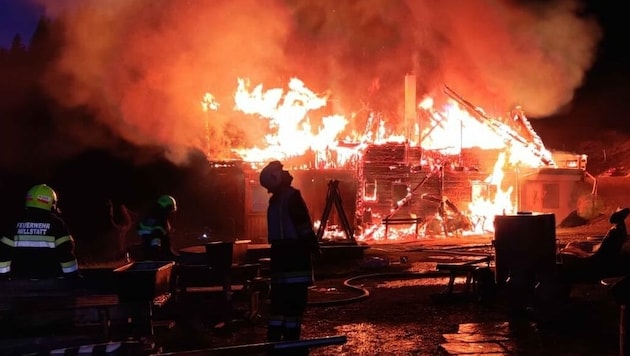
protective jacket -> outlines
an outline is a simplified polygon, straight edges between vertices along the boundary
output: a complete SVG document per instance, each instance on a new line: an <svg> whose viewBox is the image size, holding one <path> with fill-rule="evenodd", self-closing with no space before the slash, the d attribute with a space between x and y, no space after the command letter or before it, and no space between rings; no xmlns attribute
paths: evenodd
<svg viewBox="0 0 630 356"><path fill-rule="evenodd" d="M79 268L74 252L74 241L64 221L53 212L36 208L26 208L24 214L17 222L14 230L4 233L0 240L0 275L5 277L33 279L41 279L68 276L77 276Z"/></svg>
<svg viewBox="0 0 630 356"><path fill-rule="evenodd" d="M137 233L141 237L144 251L145 259L158 261L165 260L171 260L175 259L175 255L171 252L171 245L170 238L171 226L166 216L159 214L153 214L146 217L139 222Z"/></svg>
<svg viewBox="0 0 630 356"><path fill-rule="evenodd" d="M271 245L270 258L271 262L270 269L272 283L284 283L288 284L297 283L313 284L313 272L311 254L318 249L317 238L312 228L312 222L306 205L299 190L290 185L273 194L270 199L267 213L268 233L268 241Z"/></svg>

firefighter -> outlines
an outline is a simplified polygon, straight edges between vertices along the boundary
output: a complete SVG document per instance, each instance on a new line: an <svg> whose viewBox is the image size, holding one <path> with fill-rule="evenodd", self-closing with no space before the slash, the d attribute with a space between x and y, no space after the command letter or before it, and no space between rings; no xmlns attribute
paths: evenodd
<svg viewBox="0 0 630 356"><path fill-rule="evenodd" d="M144 259L156 261L176 261L178 258L177 254L172 251L171 244L171 234L173 230L173 219L177 210L177 204L175 199L170 195L162 195L156 200L147 216L139 221L137 232L142 241Z"/></svg>
<svg viewBox="0 0 630 356"><path fill-rule="evenodd" d="M74 252L75 242L64 221L60 216L60 212L57 206L58 197L55 191L49 186L45 184L40 184L32 187L26 194L25 209L15 225L2 236L0 246L0 274L6 279L46 279L63 277L73 279L79 277L79 266Z"/></svg>
<svg viewBox="0 0 630 356"><path fill-rule="evenodd" d="M571 242L559 252L559 258L562 262L562 269L569 281L582 281L599 280L607 277L624 275L630 272L630 265L627 253L627 245L629 242L625 220L630 214L630 208L617 208L615 212L610 216L609 221L612 225L604 236L599 244L593 245L592 241L582 242Z"/></svg>
<svg viewBox="0 0 630 356"><path fill-rule="evenodd" d="M293 178L289 172L283 169L283 165L278 161L272 161L260 173L260 183L271 195L267 211L268 241L271 245L270 252L270 276L271 280L270 313L268 323L267 338L269 342L296 340L300 339L302 317L307 305L308 287L313 284L312 253L319 253L319 247L316 235L313 230L311 217L305 202L299 190L291 186ZM308 349L299 351L308 353Z"/></svg>

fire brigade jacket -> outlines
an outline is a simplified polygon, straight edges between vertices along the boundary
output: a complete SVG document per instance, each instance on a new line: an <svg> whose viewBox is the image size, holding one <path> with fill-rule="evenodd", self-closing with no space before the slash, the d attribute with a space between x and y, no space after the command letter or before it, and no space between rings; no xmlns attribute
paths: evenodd
<svg viewBox="0 0 630 356"><path fill-rule="evenodd" d="M170 238L171 225L166 217L162 217L150 215L140 221L138 225L137 233L142 239L143 246L145 251L145 259L154 260L168 260L172 259Z"/></svg>
<svg viewBox="0 0 630 356"><path fill-rule="evenodd" d="M36 208L27 208L15 227L14 231L6 233L0 238L0 276L27 279L38 279L53 278L65 276L77 276L79 268L74 252L74 241L64 221L58 216L52 212Z"/></svg>
<svg viewBox="0 0 630 356"><path fill-rule="evenodd" d="M306 205L299 190L289 186L273 194L270 199L267 213L268 233L268 241L271 245L270 256L271 283L300 283L313 284L313 272L311 255L317 248L317 238L312 228L312 222Z"/></svg>

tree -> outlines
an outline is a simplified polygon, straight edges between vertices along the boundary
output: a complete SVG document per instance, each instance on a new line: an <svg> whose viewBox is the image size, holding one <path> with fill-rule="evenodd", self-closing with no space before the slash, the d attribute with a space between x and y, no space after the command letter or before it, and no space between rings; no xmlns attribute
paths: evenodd
<svg viewBox="0 0 630 356"><path fill-rule="evenodd" d="M23 54L26 52L26 47L23 42L22 38L20 34L16 34L12 40L12 44L10 50L12 53L16 53Z"/></svg>

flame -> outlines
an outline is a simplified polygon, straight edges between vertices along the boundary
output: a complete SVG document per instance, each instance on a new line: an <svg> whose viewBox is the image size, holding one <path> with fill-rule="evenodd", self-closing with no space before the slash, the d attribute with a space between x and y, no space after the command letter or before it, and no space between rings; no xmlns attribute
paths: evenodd
<svg viewBox="0 0 630 356"><path fill-rule="evenodd" d="M438 150L445 154L458 154L462 149L467 148L478 147L484 149L496 149L505 147L505 144L501 138L494 134L482 123L472 117L454 101L449 99L446 106L440 111L433 108L433 100L429 98L424 98L419 107L425 111L429 119L429 126L421 132L421 145L424 149L431 150Z"/></svg>
<svg viewBox="0 0 630 356"><path fill-rule="evenodd" d="M469 205L469 210L471 213L471 220L473 223L473 232L478 233L494 232L494 228L493 224L495 215L503 215L516 213L515 208L512 203L511 194L512 196L513 186L502 189L507 152L501 152L494 166L493 172L484 181L488 187L493 187L493 189L488 189L484 194L480 194L473 196L473 200Z"/></svg>
<svg viewBox="0 0 630 356"><path fill-rule="evenodd" d="M279 159L304 155L308 151L316 152L318 156L326 156L329 151L337 151L337 137L345 128L348 122L343 115L326 116L322 120L322 126L317 128L317 132L314 131L308 116L309 111L324 107L327 102L327 97L320 97L304 86L303 82L296 78L290 80L287 91L278 88L264 91L261 83L249 92L247 81L239 78L237 90L235 96L236 110L268 120L270 129L275 131L265 136L266 147L261 148L235 149L234 151L246 161L263 161L271 159ZM347 153L343 149L339 149L338 159L347 159Z"/></svg>
<svg viewBox="0 0 630 356"><path fill-rule="evenodd" d="M492 232L494 215L516 213L512 200L513 187L503 187L503 180L506 170L521 167L538 167L552 163L551 156L531 127L520 108L508 114L513 116L507 120L489 117L479 108L474 108L462 98L454 95L447 99L443 107L436 107L434 98L426 95L418 105L419 115L424 124L413 123L413 134L408 137L389 128L387 117L380 112L368 112L365 130L360 134L348 128L349 121L344 115L334 114L315 120L310 113L327 106L328 96L318 94L308 89L300 79L291 78L286 89L278 88L265 89L261 83L252 88L248 80L239 77L236 91L234 96L235 110L268 122L268 132L262 139L261 147L239 147L232 150L245 161L253 163L313 154L315 168L337 168L358 162L362 152L368 144L403 142L429 150L451 155L460 153L466 148L496 149L500 151L492 173L482 182L473 182L473 198L466 212L458 212L448 217L438 215L432 216L421 226L390 228L385 235L383 224L374 225L360 232L359 239L384 240L396 239L400 236L408 236L418 230L424 235L437 235L441 233L447 218L463 220L466 231L458 229L456 233L475 234ZM211 94L206 94L202 102L203 111L219 110L219 104ZM368 184L363 187L361 195L366 203L375 199L377 186ZM410 197L406 197L397 203L401 205ZM431 166L443 162L426 162ZM374 212L374 219L382 218Z"/></svg>

